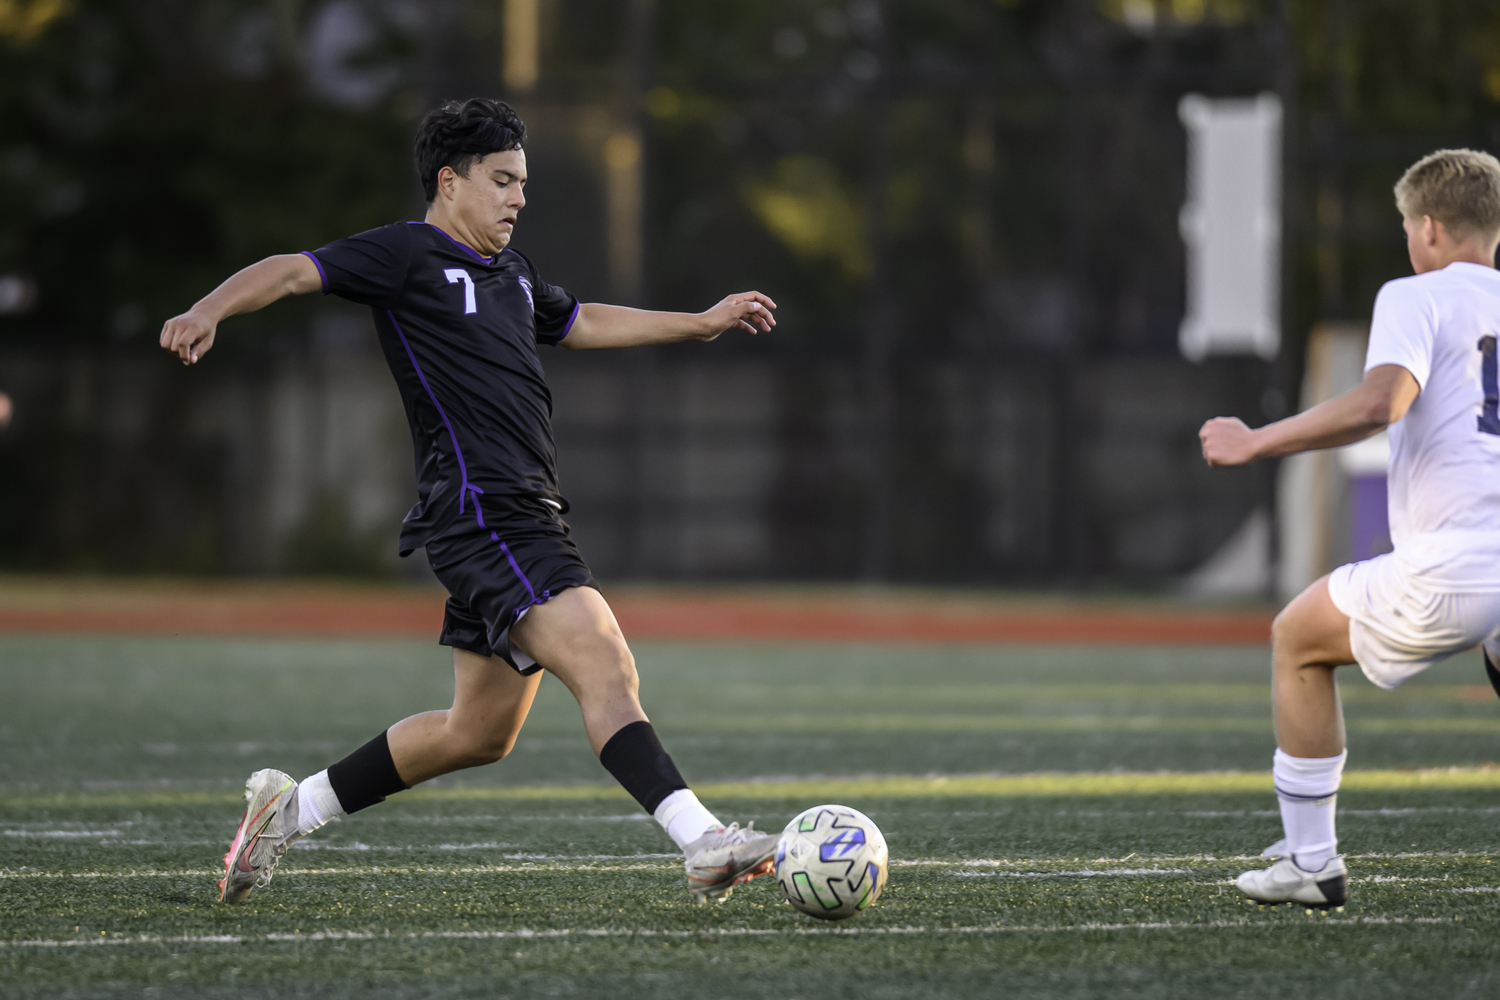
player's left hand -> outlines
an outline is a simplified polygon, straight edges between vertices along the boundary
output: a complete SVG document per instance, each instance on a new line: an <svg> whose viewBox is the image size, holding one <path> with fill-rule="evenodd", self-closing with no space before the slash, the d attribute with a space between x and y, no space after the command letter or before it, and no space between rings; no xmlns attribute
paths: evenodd
<svg viewBox="0 0 1500 1000"><path fill-rule="evenodd" d="M159 341L161 347L178 355L185 365L194 364L213 346L217 323L191 310L186 313L169 319L164 325Z"/></svg>
<svg viewBox="0 0 1500 1000"><path fill-rule="evenodd" d="M698 315L704 322L705 333L698 338L709 342L727 330L740 329L750 333L769 332L776 324L772 312L777 306L767 295L754 291L731 294L708 310Z"/></svg>
<svg viewBox="0 0 1500 1000"><path fill-rule="evenodd" d="M1231 417L1216 417L1206 422L1200 430L1199 435L1203 456L1209 466L1235 466L1245 464L1259 457L1256 450L1253 430L1240 419Z"/></svg>

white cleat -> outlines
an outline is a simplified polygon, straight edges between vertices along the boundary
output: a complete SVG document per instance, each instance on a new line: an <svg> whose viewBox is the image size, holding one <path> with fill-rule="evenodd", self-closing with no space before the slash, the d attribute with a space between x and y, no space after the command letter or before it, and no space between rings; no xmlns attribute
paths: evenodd
<svg viewBox="0 0 1500 1000"><path fill-rule="evenodd" d="M685 847L686 869L690 892L701 906L711 898L721 901L728 898L734 886L771 871L774 865L773 856L779 835L755 831L752 821L744 830L735 823L726 828L709 831Z"/></svg>
<svg viewBox="0 0 1500 1000"><path fill-rule="evenodd" d="M1273 906L1291 902L1309 909L1324 910L1341 909L1347 901L1347 869L1342 856L1334 856L1317 872L1308 872L1299 867L1292 857L1282 857L1268 868L1245 872L1238 877L1235 884L1246 896L1260 904Z"/></svg>
<svg viewBox="0 0 1500 1000"><path fill-rule="evenodd" d="M276 866L287 850L299 837L298 818L297 782L283 772L271 768L254 772L245 785L246 808L234 840L224 858L225 874L219 882L220 902L237 903L243 901L254 888L268 885Z"/></svg>

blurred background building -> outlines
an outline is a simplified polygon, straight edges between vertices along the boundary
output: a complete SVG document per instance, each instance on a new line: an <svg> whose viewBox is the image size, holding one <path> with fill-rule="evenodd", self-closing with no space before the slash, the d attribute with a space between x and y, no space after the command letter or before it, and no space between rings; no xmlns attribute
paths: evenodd
<svg viewBox="0 0 1500 1000"><path fill-rule="evenodd" d="M1272 588L1381 542L1369 454L1314 471L1204 468L1195 435L1204 418L1229 413L1262 424L1348 378L1344 347L1360 334L1379 284L1410 270L1389 188L1409 162L1439 146L1500 147L1500 6L1469 0L0 0L0 387L15 409L0 437L0 569L416 575L395 556L396 525L414 497L408 432L365 311L315 296L227 322L209 359L186 371L155 346L158 327L239 266L423 212L409 150L420 113L445 97L500 95L528 120L531 184L516 240L548 277L584 298L691 311L752 286L781 304L774 334L614 354L545 353L570 523L601 578L849 580L1078 587L1190 587L1209 594ZM1315 327L1333 336L1316 371L1306 359Z"/></svg>

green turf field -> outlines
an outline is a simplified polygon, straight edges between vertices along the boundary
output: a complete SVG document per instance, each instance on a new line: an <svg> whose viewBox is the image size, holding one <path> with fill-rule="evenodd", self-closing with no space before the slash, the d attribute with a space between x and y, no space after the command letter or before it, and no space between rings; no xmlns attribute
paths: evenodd
<svg viewBox="0 0 1500 1000"><path fill-rule="evenodd" d="M866 811L886 831L894 866L878 907L843 925L819 925L786 906L768 878L741 887L725 905L691 906L669 840L608 779L587 748L572 700L549 678L514 755L495 766L451 776L331 826L291 851L272 885L235 909L214 904L217 862L239 817L237 787L251 769L273 765L300 776L324 766L404 713L443 705L452 691L445 651L425 643L0 637L0 994L8 996L411 997L955 997L1500 997L1500 771L1475 769L1500 758L1500 710L1475 657L1460 657L1396 693L1379 692L1351 671L1344 679L1351 757L1340 830L1354 880L1347 912L1330 917L1248 906L1228 882L1280 830L1265 774L1270 760L1265 650L698 644L637 645L645 705L684 772L721 817L774 827L816 800L838 800ZM1404 775L1392 769L1451 767L1469 770Z"/></svg>

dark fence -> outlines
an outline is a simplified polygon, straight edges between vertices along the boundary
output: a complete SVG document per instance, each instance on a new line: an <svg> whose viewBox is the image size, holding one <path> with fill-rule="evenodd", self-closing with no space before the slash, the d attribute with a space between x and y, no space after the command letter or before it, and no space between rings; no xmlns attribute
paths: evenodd
<svg viewBox="0 0 1500 1000"><path fill-rule="evenodd" d="M396 521L410 500L409 443L365 317L336 303L297 303L226 324L222 346L191 373L152 349L155 327L238 265L421 211L405 162L415 114L438 98L501 92L528 118L531 182L517 242L551 279L588 298L694 310L742 287L760 287L781 304L776 333L609 356L547 352L564 486L584 550L602 575L1092 584L1169 582L1204 561L1270 496L1268 470L1204 470L1195 431L1209 415L1275 418L1296 395L1304 333L1316 319L1365 316L1379 282L1406 272L1389 186L1408 162L1435 146L1493 141L1500 68L1462 38L1487 14L1465 3L1038 2L730 3L555 0L538 4L537 78L502 83L502 51L516 51L505 3L423 3L419 19L373 2L287 6L100 3L69 13L0 67L12 192L0 204L0 268L36 285L36 308L0 321L0 388L17 399L17 420L0 438L0 565L200 572L391 572ZM1283 359L1181 360L1175 344L1185 302L1179 213L1187 169L1180 97L1245 95L1277 92L1287 113Z"/></svg>

